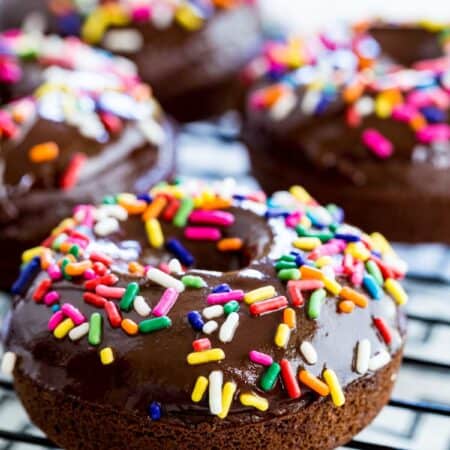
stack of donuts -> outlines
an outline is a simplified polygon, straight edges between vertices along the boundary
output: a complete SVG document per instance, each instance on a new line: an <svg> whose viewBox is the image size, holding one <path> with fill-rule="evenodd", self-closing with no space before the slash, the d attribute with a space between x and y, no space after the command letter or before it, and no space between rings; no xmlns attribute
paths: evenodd
<svg viewBox="0 0 450 450"><path fill-rule="evenodd" d="M400 366L406 333L405 306L409 296L401 285L407 268L386 238L409 242L426 241L450 242L449 185L450 149L450 27L427 23L396 24L374 21L319 33L264 40L255 0L121 0L107 1L35 0L27 2L0 1L0 202L1 288L12 286L12 307L3 329L5 351L0 368L9 375L32 421L64 449L289 449L332 449L344 444L369 423L387 402ZM239 109L243 123L242 138L249 148L253 173L269 195L229 179L212 183L174 177L184 169L175 165L179 123L218 115L229 109Z"/></svg>

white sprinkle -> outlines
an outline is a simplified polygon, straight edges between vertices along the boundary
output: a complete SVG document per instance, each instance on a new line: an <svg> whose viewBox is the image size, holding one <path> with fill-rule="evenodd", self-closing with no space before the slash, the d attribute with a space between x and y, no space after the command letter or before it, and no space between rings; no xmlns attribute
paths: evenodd
<svg viewBox="0 0 450 450"><path fill-rule="evenodd" d="M108 217L96 223L94 230L97 235L103 237L111 234L119 230L120 227L117 219L110 217Z"/></svg>
<svg viewBox="0 0 450 450"><path fill-rule="evenodd" d="M295 107L297 103L297 97L293 92L288 92L281 97L272 107L270 110L271 117L275 120L281 120L288 116Z"/></svg>
<svg viewBox="0 0 450 450"><path fill-rule="evenodd" d="M175 258L174 258L169 261L168 266L170 273L173 273L178 274L183 273L183 271L182 266L179 260Z"/></svg>
<svg viewBox="0 0 450 450"><path fill-rule="evenodd" d="M239 313L235 312L230 313L225 321L222 325L219 332L219 338L221 342L226 343L231 342L233 339L237 328L239 324Z"/></svg>
<svg viewBox="0 0 450 450"><path fill-rule="evenodd" d="M212 371L209 376L209 406L211 414L218 415L222 410L222 395L223 375L222 371Z"/></svg>
<svg viewBox="0 0 450 450"><path fill-rule="evenodd" d="M217 318L223 316L224 312L223 306L221 305L212 305L214 306L210 306L203 309L202 313L205 318L209 320L210 319Z"/></svg>
<svg viewBox="0 0 450 450"><path fill-rule="evenodd" d="M173 288L179 293L184 291L185 287L183 283L179 280L175 278L156 268L150 268L147 273L147 278L155 283L167 288Z"/></svg>
<svg viewBox="0 0 450 450"><path fill-rule="evenodd" d="M211 334L218 329L218 324L216 321L212 320L211 320L207 322L203 325L202 332L205 334Z"/></svg>
<svg viewBox="0 0 450 450"><path fill-rule="evenodd" d="M83 337L88 334L89 330L89 323L85 322L69 331L69 338L73 341L79 340Z"/></svg>
<svg viewBox="0 0 450 450"><path fill-rule="evenodd" d="M390 362L391 358L390 354L384 349L382 349L379 353L371 358L369 362L369 370L374 371L375 371L381 368Z"/></svg>
<svg viewBox="0 0 450 450"><path fill-rule="evenodd" d="M320 93L319 91L310 89L311 90L306 91L301 103L301 108L302 112L308 115L312 115L315 111L318 104L320 100Z"/></svg>
<svg viewBox="0 0 450 450"><path fill-rule="evenodd" d="M162 126L154 120L149 118L138 122L138 126L143 135L148 139L151 144L160 145L164 143L166 136L166 134Z"/></svg>
<svg viewBox="0 0 450 450"><path fill-rule="evenodd" d="M315 349L310 342L304 340L300 346L300 350L302 354L307 362L309 364L313 365L317 363L317 353Z"/></svg>
<svg viewBox="0 0 450 450"><path fill-rule="evenodd" d="M135 297L135 299L133 303L134 310L142 317L146 317L150 315L151 311L151 309L144 298L144 297L139 295Z"/></svg>
<svg viewBox="0 0 450 450"><path fill-rule="evenodd" d="M97 214L99 215L100 220L105 217L111 217L115 218L120 221L124 221L128 219L128 213L126 209L119 205L101 205L98 209L96 213Z"/></svg>
<svg viewBox="0 0 450 450"><path fill-rule="evenodd" d="M357 372L362 375L368 371L370 358L371 354L371 345L369 339L363 339L358 342L357 346L356 369Z"/></svg>
<svg viewBox="0 0 450 450"><path fill-rule="evenodd" d="M362 96L355 104L355 109L359 115L364 116L371 115L374 110L374 102L372 98L367 96Z"/></svg>
<svg viewBox="0 0 450 450"><path fill-rule="evenodd" d="M167 4L163 2L157 2L152 8L152 13L151 20L156 29L164 29L170 26L173 20L173 8Z"/></svg>
<svg viewBox="0 0 450 450"><path fill-rule="evenodd" d="M2 360L1 368L1 372L6 375L12 375L16 364L17 359L17 355L13 352L8 351L4 353Z"/></svg>
<svg viewBox="0 0 450 450"><path fill-rule="evenodd" d="M142 49L143 43L143 38L140 32L134 29L116 29L114 30L110 30L106 32L102 43L104 47L113 52L128 53L134 53Z"/></svg>

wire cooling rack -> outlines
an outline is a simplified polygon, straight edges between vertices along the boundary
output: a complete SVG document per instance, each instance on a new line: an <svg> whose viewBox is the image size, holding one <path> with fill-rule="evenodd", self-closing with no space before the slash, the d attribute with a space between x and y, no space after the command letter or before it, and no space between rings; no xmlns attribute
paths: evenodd
<svg viewBox="0 0 450 450"><path fill-rule="evenodd" d="M373 450L450 450L450 354L448 345L450 341L450 284L411 279L406 282L411 298L408 308L409 323L408 328L409 338L403 363L392 399L373 424L344 447L348 449ZM207 123L188 125L180 140L179 167L183 168L183 175L214 179L232 176L239 179L240 183L257 186L256 182L249 174L249 163L245 149L236 140L236 122L232 115L213 125ZM0 379L0 450L25 450L58 448L30 423L20 406L11 380ZM5 308L5 299L0 298L0 326L2 312ZM12 416L18 416L18 420L11 420Z"/></svg>

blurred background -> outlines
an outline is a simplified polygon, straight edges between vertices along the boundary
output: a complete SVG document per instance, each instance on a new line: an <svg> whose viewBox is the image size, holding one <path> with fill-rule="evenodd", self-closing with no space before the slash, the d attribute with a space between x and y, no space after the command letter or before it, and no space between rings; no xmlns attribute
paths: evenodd
<svg viewBox="0 0 450 450"><path fill-rule="evenodd" d="M393 396L394 401L386 407L372 425L355 438L359 443L348 448L373 449L450 450L450 250L446 247L425 245L417 247L397 246L398 250L407 258L411 269L411 275L406 284L411 299L408 305L409 323L409 333L405 362L401 370ZM450 22L450 2L446 0L349 0L338 2L331 0L317 0L306 2L295 0L262 0L262 9L268 29L277 29L281 27L302 31L312 30L334 21L353 20L375 17L403 20L414 19L426 19ZM179 166L182 175L214 179L226 177L236 177L239 182L257 186L256 181L251 177L249 163L245 148L234 140L239 125L234 115L230 114L213 123L198 123L185 126L180 141ZM0 429L41 436L40 432L31 425L8 383L0 377ZM0 438L0 450L19 450L45 448ZM0 321L8 306L8 296L0 294Z"/></svg>

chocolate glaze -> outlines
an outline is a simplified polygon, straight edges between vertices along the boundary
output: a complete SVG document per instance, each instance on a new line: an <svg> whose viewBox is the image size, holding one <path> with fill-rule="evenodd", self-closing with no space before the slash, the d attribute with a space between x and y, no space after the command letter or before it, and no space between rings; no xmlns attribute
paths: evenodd
<svg viewBox="0 0 450 450"><path fill-rule="evenodd" d="M239 391L259 391L258 381L264 369L248 361L248 352L253 349L269 353L276 361L287 357L296 372L299 367L306 367L316 376L326 367L333 368L344 387L360 377L353 371L355 348L358 339L369 338L374 354L386 346L372 324L372 316L383 316L397 336L388 351L393 355L401 348L405 330L404 314L395 307L392 299L386 295L379 301L371 301L366 309L357 309L351 314L337 314L337 298L327 297L318 320L309 320L304 309L297 309L298 328L292 333L287 349L277 349L272 342L283 312L272 313L258 318L250 317L247 306L241 305L239 326L232 343L222 344L215 334L209 336L213 347L221 347L227 356L224 361L197 366L188 366L185 356L192 351L191 341L204 335L194 332L185 319L190 310L202 310L206 305L206 296L215 285L226 282L234 289L249 290L269 284L274 285L279 295L286 295L285 285L278 280L274 267L274 260L291 249L291 242L295 233L285 227L283 218L266 220L244 207L236 207L231 210L236 219L233 226L223 229L223 236L241 236L246 244L240 264L248 258L248 265L236 270L237 259L224 259L212 243L194 243L183 238L182 230L163 223L165 238L176 237L195 255L198 264L187 273L201 275L209 287L197 290L189 289L182 293L169 315L173 323L171 328L148 335L126 336L121 329L112 329L105 318L102 347L110 346L114 349L116 360L111 366L103 366L100 362L97 349L89 345L85 339L75 343L68 340L58 341L47 331L47 323L51 313L45 306L36 304L30 297L33 289L45 275L39 275L25 297L15 297L12 317L7 331L6 348L18 354L20 371L46 389L77 397L87 402L108 406L145 416L148 403L156 400L162 403L168 421L185 424L204 421L209 414L206 400L195 406L189 397L197 376L207 376L211 370L220 369L224 374L224 381L235 380ZM119 233L96 241L101 248L114 256L114 272L120 276L119 286L124 286L131 281L138 281L142 294L153 307L165 289L141 278L131 277L124 272L127 261L136 259L145 264L170 259L164 251L153 251L148 246L143 224L140 218L132 218L122 225ZM227 421L238 423L254 422L298 411L304 406L320 399L303 387L304 395L298 400L290 400L279 382L274 390L264 395L271 402L267 413L238 414L248 411L235 400ZM53 285L62 295L62 299L75 305L88 317L95 309L82 301L83 286L79 283L63 281ZM308 366L298 350L302 340L310 340L317 351L319 360L314 366ZM125 315L138 322L142 319L133 312ZM345 286L347 281L339 279Z"/></svg>

